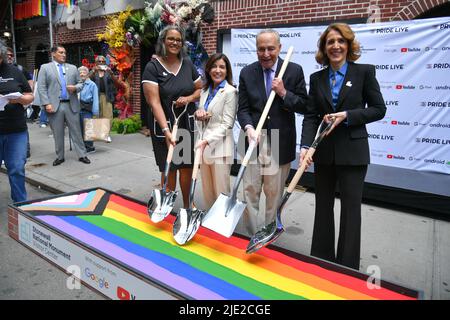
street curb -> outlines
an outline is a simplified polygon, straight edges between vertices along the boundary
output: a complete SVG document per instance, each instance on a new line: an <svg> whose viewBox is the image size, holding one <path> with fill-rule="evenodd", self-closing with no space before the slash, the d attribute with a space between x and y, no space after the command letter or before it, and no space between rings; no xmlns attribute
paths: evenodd
<svg viewBox="0 0 450 320"><path fill-rule="evenodd" d="M64 191L57 189L49 185L43 183L37 180L31 178L26 175L25 174L25 179L27 183L31 184L33 186L43 190L49 192L53 194L61 194L65 193ZM7 176L7 171L4 167L0 168L0 172L5 173Z"/></svg>

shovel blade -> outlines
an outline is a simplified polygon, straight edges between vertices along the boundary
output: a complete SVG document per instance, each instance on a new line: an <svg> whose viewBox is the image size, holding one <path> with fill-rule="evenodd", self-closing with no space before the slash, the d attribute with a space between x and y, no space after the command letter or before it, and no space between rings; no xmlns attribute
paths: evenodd
<svg viewBox="0 0 450 320"><path fill-rule="evenodd" d="M284 228L277 223L277 221L273 221L273 222L269 224L252 236L247 247L246 252L248 254L253 253L277 240L280 235L284 232Z"/></svg>
<svg viewBox="0 0 450 320"><path fill-rule="evenodd" d="M207 213L202 222L202 226L203 226L224 236L228 238L232 235L246 207L246 203L238 200L234 201L229 197L222 193Z"/></svg>
<svg viewBox="0 0 450 320"><path fill-rule="evenodd" d="M190 241L194 237L198 230L201 224L202 217L206 214L204 211L196 209L187 209L181 208L179 214L178 214L173 226L173 235L175 240L178 244L183 245Z"/></svg>
<svg viewBox="0 0 450 320"><path fill-rule="evenodd" d="M147 206L149 215L152 222L157 223L165 219L169 215L173 208L178 192L174 191L166 192L160 189L153 190L153 191Z"/></svg>

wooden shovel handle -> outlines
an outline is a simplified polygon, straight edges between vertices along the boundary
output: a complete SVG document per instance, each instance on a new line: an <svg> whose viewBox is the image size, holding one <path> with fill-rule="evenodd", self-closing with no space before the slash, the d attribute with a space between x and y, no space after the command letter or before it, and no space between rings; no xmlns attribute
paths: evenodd
<svg viewBox="0 0 450 320"><path fill-rule="evenodd" d="M262 114L258 123L256 130L257 136L259 136L267 117L274 99L276 94L274 90L271 90L271 92L265 106ZM288 50L287 54L277 77L282 78L288 65L294 49L292 45ZM254 148L257 144L252 141L249 147L241 164L241 166L246 167L248 163Z"/></svg>
<svg viewBox="0 0 450 320"><path fill-rule="evenodd" d="M197 148L195 152L194 166L193 167L192 180L196 180L199 169L199 167L202 155L202 150L201 148Z"/></svg>
<svg viewBox="0 0 450 320"><path fill-rule="evenodd" d="M310 147L307 152L300 167L297 171L290 183L287 190L288 193L292 193L294 191L295 187L299 181L302 175L306 169L307 165L306 159L313 156L316 150L315 148Z"/></svg>
<svg viewBox="0 0 450 320"><path fill-rule="evenodd" d="M274 90L271 90L271 92L264 108L263 112L259 121L256 129L256 133L259 135L269 112L274 99L276 94ZM277 77L282 78L288 65L294 50L293 46L289 47L289 48L286 56L279 73Z"/></svg>
<svg viewBox="0 0 450 320"><path fill-rule="evenodd" d="M169 163L171 163L173 155L174 149L173 143L172 145L171 143L168 150L167 159L166 161ZM175 142L176 142L176 136L178 128L178 126L176 123L173 127L172 134L172 141Z"/></svg>

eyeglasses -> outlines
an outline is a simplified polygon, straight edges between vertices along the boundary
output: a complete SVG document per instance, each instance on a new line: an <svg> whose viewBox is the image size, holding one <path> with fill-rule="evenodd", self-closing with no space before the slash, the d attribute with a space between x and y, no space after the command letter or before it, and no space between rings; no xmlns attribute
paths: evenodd
<svg viewBox="0 0 450 320"><path fill-rule="evenodd" d="M181 44L182 43L182 39L180 38L167 37L166 40L172 43L177 43Z"/></svg>
<svg viewBox="0 0 450 320"><path fill-rule="evenodd" d="M98 63L105 64L106 64L106 61L104 60L98 60Z"/></svg>
<svg viewBox="0 0 450 320"><path fill-rule="evenodd" d="M11 53L7 53L7 56L12 57L15 55Z"/></svg>

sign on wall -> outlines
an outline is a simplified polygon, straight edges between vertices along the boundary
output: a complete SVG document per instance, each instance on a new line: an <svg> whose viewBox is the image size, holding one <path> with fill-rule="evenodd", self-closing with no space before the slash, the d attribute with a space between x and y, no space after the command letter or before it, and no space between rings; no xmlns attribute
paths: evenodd
<svg viewBox="0 0 450 320"><path fill-rule="evenodd" d="M450 174L450 17L434 19L351 25L361 46L361 58L356 62L372 64L376 66L378 80L387 108L386 116L381 120L368 125L371 159L371 163L393 167ZM302 66L308 88L309 76L322 68L315 60L318 39L327 26L310 26L312 27L275 28L280 33L282 48L280 56L284 57L289 47L294 46L294 53L291 60ZM234 82L238 84L240 71L247 65L256 61L256 36L260 29L231 29L231 59L233 70ZM297 114L297 149L300 145L302 116Z"/></svg>

